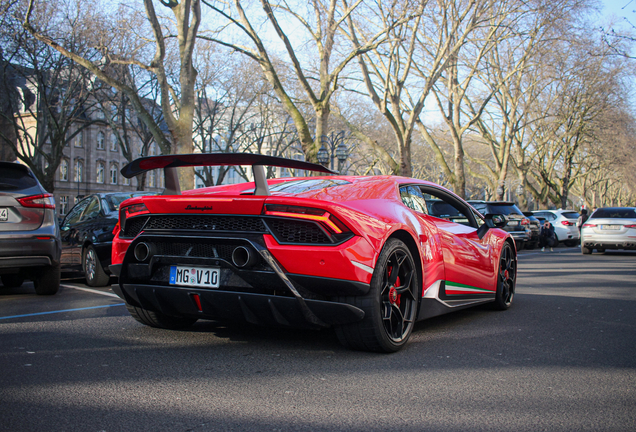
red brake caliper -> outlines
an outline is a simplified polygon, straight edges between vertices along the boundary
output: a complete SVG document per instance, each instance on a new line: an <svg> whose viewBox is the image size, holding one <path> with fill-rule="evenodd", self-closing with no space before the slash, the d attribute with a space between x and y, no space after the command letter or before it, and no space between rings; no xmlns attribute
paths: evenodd
<svg viewBox="0 0 636 432"><path fill-rule="evenodd" d="M400 287L400 281L399 277L398 277L394 286L391 286L389 293L389 300L391 304L396 304L399 308L400 304L401 296L397 294L396 286ZM393 269L391 268L389 272L389 276L391 275L390 274Z"/></svg>

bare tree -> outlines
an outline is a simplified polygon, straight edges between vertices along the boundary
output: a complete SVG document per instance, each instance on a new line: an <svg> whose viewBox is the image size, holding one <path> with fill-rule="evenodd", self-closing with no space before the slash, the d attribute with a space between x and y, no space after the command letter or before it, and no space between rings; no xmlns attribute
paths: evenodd
<svg viewBox="0 0 636 432"><path fill-rule="evenodd" d="M31 16L46 6L44 1L29 0L28 10L24 18L24 27L36 38L88 70L103 82L126 94L141 120L151 132L163 153L191 153L193 149L192 134L195 100L195 84L197 73L193 65L193 56L201 19L200 0L159 0L165 11L169 11L169 17L159 16L152 0L144 0L146 28L136 11L128 10L122 5L117 12L120 26L110 22L107 14L93 1L78 2L68 7L75 10L77 18L66 30L88 41L99 55L98 59L91 59L63 44L53 32L41 27ZM163 116L174 144L174 148L153 116L147 110L136 89L109 72L115 69L111 65L135 65L153 74L159 83ZM192 170L182 169L179 174L182 187L193 188ZM179 67L173 77L170 64L172 50L177 53ZM124 22L123 16L131 16L129 22ZM113 31L123 25L122 31ZM154 47L154 54L147 54Z"/></svg>
<svg viewBox="0 0 636 432"><path fill-rule="evenodd" d="M95 121L93 116L95 100L89 73L46 45L27 36L16 17L20 14L19 4L9 11L13 18L5 17L5 25L2 29L2 44L5 56L0 61L4 78L0 84L3 93L8 96L3 102L5 106L1 114L5 127L0 128L0 138L18 159L30 167L48 191L53 192L57 171L64 154L64 148L71 142L82 137L82 132ZM67 45L89 57L91 51L79 40L69 33L63 42ZM63 25L68 17L61 17L60 21L48 22L49 25L59 24Z"/></svg>
<svg viewBox="0 0 636 432"><path fill-rule="evenodd" d="M301 12L305 8L304 3L291 5L286 2L272 5L269 0L260 0L261 12L252 7L246 8L241 0L233 0L227 3L220 1L215 2L203 0L223 21L220 26L223 30L214 35L200 36L248 56L256 61L296 126L298 136L307 160L315 162L322 136L329 132L328 125L331 109L331 99L338 88L340 76L344 69L354 58L379 45L386 38L387 28L381 28L364 45L348 49L337 40L346 19L362 4L363 0L356 0L350 6L346 0L313 0L309 2L306 15ZM292 85L285 82L285 72L291 71L301 88L303 101L293 100ZM273 29L283 47L279 56L266 38L268 29ZM309 104L315 117L314 132L310 130L311 121L299 106L300 101ZM235 41L235 30L239 30L251 47ZM315 52L307 57L305 48L308 44L315 48ZM294 38L289 37L290 28L294 33ZM272 27L261 26L262 22Z"/></svg>

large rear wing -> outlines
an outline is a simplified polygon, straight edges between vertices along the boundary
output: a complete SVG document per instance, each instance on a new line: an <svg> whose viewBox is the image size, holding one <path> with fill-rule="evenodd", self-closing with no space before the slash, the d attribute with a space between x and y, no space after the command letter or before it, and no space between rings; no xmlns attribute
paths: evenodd
<svg viewBox="0 0 636 432"><path fill-rule="evenodd" d="M177 195L181 193L177 172L175 168L197 166L226 166L251 165L254 174L255 186L254 195L269 195L269 189L267 183L264 166L272 166L321 172L331 174L337 174L321 165L303 161L278 157L247 153L203 153L199 154L183 154L152 156L139 158L124 166L120 172L127 179L154 169L164 169L166 187L163 193Z"/></svg>

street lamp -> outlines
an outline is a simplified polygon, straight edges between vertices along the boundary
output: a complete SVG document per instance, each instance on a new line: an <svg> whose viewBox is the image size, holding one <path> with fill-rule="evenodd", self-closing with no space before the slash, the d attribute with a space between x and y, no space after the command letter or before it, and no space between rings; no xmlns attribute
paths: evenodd
<svg viewBox="0 0 636 432"><path fill-rule="evenodd" d="M338 159L338 171L342 171L342 168L349 154L349 151L344 141L345 139L345 131L341 131L337 133L332 132L328 135L323 135L321 138L322 145L318 152L317 157L319 163L333 170L334 168L334 159Z"/></svg>
<svg viewBox="0 0 636 432"><path fill-rule="evenodd" d="M323 144L319 150L317 154L317 158L319 163L324 166L328 167L330 160L329 152Z"/></svg>

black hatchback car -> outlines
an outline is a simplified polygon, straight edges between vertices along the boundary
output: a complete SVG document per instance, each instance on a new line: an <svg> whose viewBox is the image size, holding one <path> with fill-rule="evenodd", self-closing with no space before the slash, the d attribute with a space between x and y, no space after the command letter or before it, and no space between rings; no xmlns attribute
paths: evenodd
<svg viewBox="0 0 636 432"><path fill-rule="evenodd" d="M21 286L25 279L32 280L37 294L44 295L51 295L58 292L60 283L60 233L55 211L54 197L45 190L32 172L27 166L10 162L0 162L0 278L4 287L13 288Z"/></svg>
<svg viewBox="0 0 636 432"><path fill-rule="evenodd" d="M95 287L106 286L110 280L109 266L111 261L111 250L113 237L113 230L118 220L119 207L122 202L131 197L154 194L150 192L98 193L90 195L81 200L70 210L61 223L62 257L62 272L67 273L83 274L86 279L87 285Z"/></svg>
<svg viewBox="0 0 636 432"><path fill-rule="evenodd" d="M486 201L470 200L467 202L484 215L489 213L496 214L502 214L506 216L507 220L507 224L502 229L510 233L514 239L517 249L520 250L529 245L532 247L535 246L533 236L533 232L530 226L530 221L518 207L514 202L498 201Z"/></svg>

